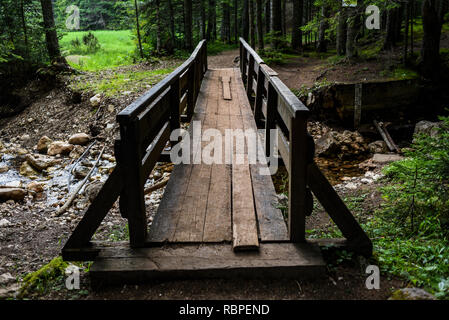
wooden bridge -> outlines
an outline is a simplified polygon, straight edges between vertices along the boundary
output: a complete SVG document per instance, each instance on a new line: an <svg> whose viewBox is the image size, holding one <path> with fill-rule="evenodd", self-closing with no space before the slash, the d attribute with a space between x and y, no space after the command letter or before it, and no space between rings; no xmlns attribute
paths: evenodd
<svg viewBox="0 0 449 320"><path fill-rule="evenodd" d="M72 261L95 260L89 272L93 285L121 282L138 282L155 278L245 277L305 278L324 274L325 266L318 246L324 244L342 245L368 257L372 249L371 242L314 162L314 142L307 132L307 120L309 111L245 41L240 39L240 69L208 69L206 41L201 41L189 59L162 81L116 116L120 126L120 137L115 144L117 166L87 211L62 250L63 259ZM203 161L195 161L201 152L191 152L190 163L175 165L152 225L148 231L144 197L144 185L157 162L170 162L167 143L173 148L182 143L178 137L170 141L171 132L180 128L182 122L191 123L189 128L190 150L195 151L194 145L206 147L207 143L195 134L192 123L201 123L202 130L215 129L224 137L227 129L264 129L263 141L266 160L273 161L273 151L277 151L289 175L288 217L286 222L280 210L271 176L260 174L270 163L251 163L245 153L231 148L231 163L225 161L224 155L216 155L224 161L207 164ZM305 240L305 219L313 211L313 192L347 239L325 240ZM91 237L118 198L122 216L128 219L130 243L92 242ZM270 133L277 128L277 145ZM243 162L235 162L238 156L242 156Z"/></svg>

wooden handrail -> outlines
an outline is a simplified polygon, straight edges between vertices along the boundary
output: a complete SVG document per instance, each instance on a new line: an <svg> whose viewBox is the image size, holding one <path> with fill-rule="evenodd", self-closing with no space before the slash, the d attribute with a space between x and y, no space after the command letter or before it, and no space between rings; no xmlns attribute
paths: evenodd
<svg viewBox="0 0 449 320"><path fill-rule="evenodd" d="M160 82L154 86L143 95L123 110L117 115L117 122L122 123L128 121L136 117L144 109L148 106L162 93L177 80L178 80L181 75L188 70L199 56L200 50L207 50L206 39L199 42L196 48L191 55L182 65L177 68L165 78Z"/></svg>

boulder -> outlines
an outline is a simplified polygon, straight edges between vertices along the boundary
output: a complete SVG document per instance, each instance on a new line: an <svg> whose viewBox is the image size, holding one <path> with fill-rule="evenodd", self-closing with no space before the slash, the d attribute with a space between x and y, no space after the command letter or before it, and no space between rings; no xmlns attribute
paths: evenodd
<svg viewBox="0 0 449 320"><path fill-rule="evenodd" d="M44 185L41 183L36 182L32 182L27 185L27 189L36 193L42 193L44 190Z"/></svg>
<svg viewBox="0 0 449 320"><path fill-rule="evenodd" d="M25 161L21 166L19 172L22 176L28 177L32 179L35 178L37 178L38 173L28 164L29 163Z"/></svg>
<svg viewBox="0 0 449 320"><path fill-rule="evenodd" d="M425 134L429 135L433 137L434 136L438 133L438 128L440 128L442 124L442 122L433 122L424 120L419 122L415 125L414 136L421 134Z"/></svg>
<svg viewBox="0 0 449 320"><path fill-rule="evenodd" d="M24 189L18 188L0 188L0 201L4 202L5 201L11 200L18 201L22 201L25 197L27 193Z"/></svg>
<svg viewBox="0 0 449 320"><path fill-rule="evenodd" d="M394 292L390 298L387 300L436 300L435 296L422 289L418 288L404 288L398 290Z"/></svg>
<svg viewBox="0 0 449 320"><path fill-rule="evenodd" d="M41 153L46 153L48 149L48 148L53 141L48 137L47 136L42 136L38 142L37 147L37 151Z"/></svg>
<svg viewBox="0 0 449 320"><path fill-rule="evenodd" d="M372 161L375 163L382 164L386 164L392 162L398 161L403 159L404 157L401 156L397 154L381 154L375 153L372 159Z"/></svg>
<svg viewBox="0 0 449 320"><path fill-rule="evenodd" d="M61 141L55 141L50 144L48 148L47 154L51 156L58 155L58 154L63 155L68 154L73 150L74 146L71 144Z"/></svg>
<svg viewBox="0 0 449 320"><path fill-rule="evenodd" d="M379 140L373 142L368 145L368 148L371 153L385 153L389 151L388 148L387 144L383 140Z"/></svg>
<svg viewBox="0 0 449 320"><path fill-rule="evenodd" d="M101 103L101 94L98 94L96 95L91 98L90 99L91 106L95 108L96 107L98 107Z"/></svg>
<svg viewBox="0 0 449 320"><path fill-rule="evenodd" d="M82 146L87 144L90 140L91 139L90 136L85 133L79 133L72 135L69 139L69 144L76 145L80 145Z"/></svg>
<svg viewBox="0 0 449 320"><path fill-rule="evenodd" d="M33 155L27 154L26 159L27 163L37 170L40 171L44 170L58 163L59 161L49 157L41 155Z"/></svg>
<svg viewBox="0 0 449 320"><path fill-rule="evenodd" d="M90 183L85 187L84 193L88 198L91 202L93 201L98 194L104 184L99 181L94 181Z"/></svg>
<svg viewBox="0 0 449 320"><path fill-rule="evenodd" d="M78 179L82 179L86 177L90 171L91 169L87 167L83 166L79 165L81 166L77 166L74 171L74 176Z"/></svg>
<svg viewBox="0 0 449 320"><path fill-rule="evenodd" d="M77 159L84 153L84 149L83 147L79 145L75 145L73 150L70 152L69 157L72 159Z"/></svg>
<svg viewBox="0 0 449 320"><path fill-rule="evenodd" d="M9 171L9 167L5 164L0 164L0 174L3 173L5 173ZM1 154L0 156L0 161L1 159Z"/></svg>
<svg viewBox="0 0 449 320"><path fill-rule="evenodd" d="M319 139L316 142L316 155L321 156L331 156L338 152L339 151L339 147L338 142L332 133L333 132L328 132Z"/></svg>

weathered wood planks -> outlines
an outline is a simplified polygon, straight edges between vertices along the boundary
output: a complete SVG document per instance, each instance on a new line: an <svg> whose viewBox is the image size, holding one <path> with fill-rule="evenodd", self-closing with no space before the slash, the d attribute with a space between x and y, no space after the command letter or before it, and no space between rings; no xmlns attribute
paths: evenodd
<svg viewBox="0 0 449 320"><path fill-rule="evenodd" d="M229 245L218 244L204 245L172 245L159 248L148 248L131 250L127 247L118 248L114 247L101 250L99 256L90 269L90 274L92 285L97 287L106 284L139 283L156 279L180 279L219 278L256 278L263 279L267 278L298 279L316 278L325 275L325 264L321 256L318 246L309 244L277 243L279 244L262 244L259 251L243 252L235 253Z"/></svg>

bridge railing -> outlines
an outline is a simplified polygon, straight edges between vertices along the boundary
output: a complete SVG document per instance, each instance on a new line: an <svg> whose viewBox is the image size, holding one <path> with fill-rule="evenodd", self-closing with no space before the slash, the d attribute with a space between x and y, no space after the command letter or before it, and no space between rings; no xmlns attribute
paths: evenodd
<svg viewBox="0 0 449 320"><path fill-rule="evenodd" d="M63 255L76 255L78 248L86 247L101 222L118 197L120 197L120 210L123 217L128 219L130 241L131 247L143 247L147 236L147 220L144 197L144 185L157 161L167 160L168 153L164 152L173 130L180 128L181 121L187 122L191 119L204 75L208 68L207 63L207 48L206 41L202 40L198 45L190 57L180 66L163 80L153 87L141 97L118 114L117 119L120 126L120 138L115 143L116 167L85 214L63 249ZM172 146L179 142L172 140Z"/></svg>
<svg viewBox="0 0 449 320"><path fill-rule="evenodd" d="M291 91L279 78L277 73L267 66L261 58L244 39L240 38L240 67L248 98L251 103L257 126L265 128L265 151L268 159L278 152L287 170L289 178L288 228L290 240L294 242L301 242L305 240L305 218L313 212L313 193L345 236L353 250L369 255L372 248L371 242L351 213L322 173L314 161L315 145L312 137L308 134L307 127L309 110ZM277 129L276 143L272 142L271 129Z"/></svg>
<svg viewBox="0 0 449 320"><path fill-rule="evenodd" d="M123 171L124 187L120 197L120 205L122 216L128 219L131 246L136 247L144 245L147 234L147 219L145 210L144 191L144 185L169 140L172 131L180 128L181 121L190 121L194 111L196 100L200 90L202 80L207 69L207 50L206 41L202 40L198 45L188 60L139 99L117 115L117 120L120 125L120 139L117 143L116 148L117 161Z"/></svg>
<svg viewBox="0 0 449 320"><path fill-rule="evenodd" d="M296 195L289 197L288 214L288 225L290 240L294 242L305 241L305 217L310 214L313 199L306 185L307 164L313 159L313 140L308 139L307 126L309 111L303 104L277 76L276 72L269 68L258 54L254 51L244 39L240 38L240 66L242 74L242 79L245 85L247 94L252 106L256 123L265 128L265 148L266 156L269 157L277 151L281 157L289 174L289 195ZM274 150L274 143L269 132L273 129L277 129L278 147Z"/></svg>

